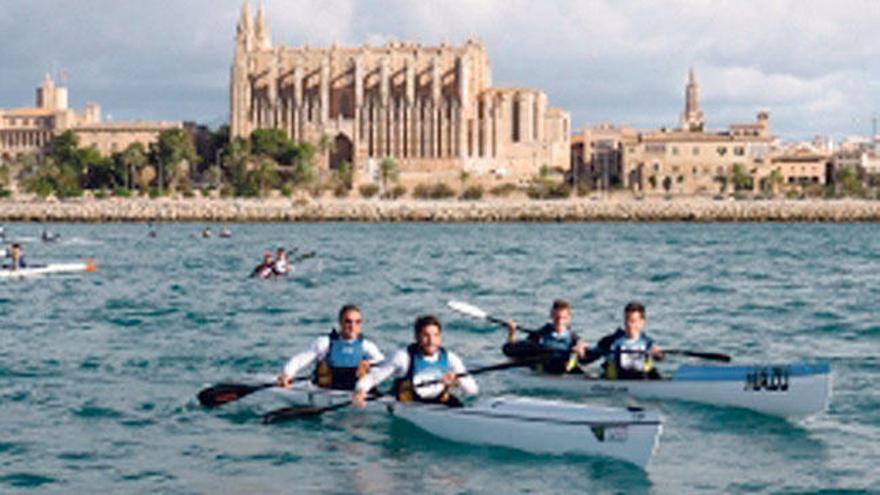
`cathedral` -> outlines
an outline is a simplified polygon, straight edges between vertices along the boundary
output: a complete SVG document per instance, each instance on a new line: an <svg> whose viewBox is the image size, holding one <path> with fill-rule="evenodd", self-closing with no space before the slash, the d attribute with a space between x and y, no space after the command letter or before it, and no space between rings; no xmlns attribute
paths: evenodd
<svg viewBox="0 0 880 495"><path fill-rule="evenodd" d="M247 137L256 129L282 129L294 141L329 144L317 163L321 169L336 170L344 161L353 165L359 182L373 180L380 161L388 156L398 162L404 184L457 180L463 171L479 181L518 181L533 176L544 166L566 170L569 164L570 120L568 112L549 107L546 94L538 89L494 86L486 47L472 39L459 46L442 45L429 47L412 42L390 42L382 46L338 47L273 47L262 4L253 18L248 1L244 2L237 28L234 60L231 69L230 94L230 137Z"/></svg>

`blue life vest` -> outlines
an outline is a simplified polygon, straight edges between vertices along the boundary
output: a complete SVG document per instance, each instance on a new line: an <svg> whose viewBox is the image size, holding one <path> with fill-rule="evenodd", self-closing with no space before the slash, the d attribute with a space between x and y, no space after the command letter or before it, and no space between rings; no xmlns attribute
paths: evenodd
<svg viewBox="0 0 880 495"><path fill-rule="evenodd" d="M576 341L576 335L567 329L563 334L556 334L553 324L548 324L541 328L537 336L537 343L543 348L552 351L550 358L542 364L538 365L539 371L554 374L561 374L566 372L574 365L569 365L571 351Z"/></svg>
<svg viewBox="0 0 880 495"><path fill-rule="evenodd" d="M394 386L395 395L399 401L414 401L447 403L455 398L445 391L436 397L422 397L414 385L415 381L422 382L438 380L449 371L448 352L442 347L438 348L439 356L435 361L428 361L417 344L412 344L406 348L409 355L410 363L405 377L395 381Z"/></svg>
<svg viewBox="0 0 880 495"><path fill-rule="evenodd" d="M363 334L353 340L343 340L335 328L329 335L330 344L327 354L324 359L317 364L314 375L313 382L323 388L327 388L343 390L353 390L359 377L358 373L361 362L366 359L363 343Z"/></svg>
<svg viewBox="0 0 880 495"><path fill-rule="evenodd" d="M653 361L649 353L654 341L644 332L634 341L629 341L623 329L618 329L608 349L604 366L605 379L646 379L653 369Z"/></svg>

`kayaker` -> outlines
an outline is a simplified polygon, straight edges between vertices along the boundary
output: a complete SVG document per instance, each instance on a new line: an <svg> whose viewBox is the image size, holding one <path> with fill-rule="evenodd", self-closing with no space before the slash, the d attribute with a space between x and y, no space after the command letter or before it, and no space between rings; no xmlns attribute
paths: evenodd
<svg viewBox="0 0 880 495"><path fill-rule="evenodd" d="M212 237L212 233L210 227L205 227L205 228L201 233L201 237L204 238L210 238Z"/></svg>
<svg viewBox="0 0 880 495"><path fill-rule="evenodd" d="M361 332L362 324L362 313L358 306L348 303L340 309L338 317L340 330L333 329L328 335L317 338L307 350L293 356L286 365L278 378L278 385L288 388L292 387L292 379L302 370L316 364L313 374L313 383L323 388L342 390L353 390L358 379L366 375L372 365L384 360L384 356L374 342L363 337Z"/></svg>
<svg viewBox="0 0 880 495"><path fill-rule="evenodd" d="M290 271L291 267L289 262L287 258L285 250L282 248L277 248L275 259L273 263L273 273L276 275L285 275Z"/></svg>
<svg viewBox="0 0 880 495"><path fill-rule="evenodd" d="M20 244L16 243L12 243L10 247L8 254L11 259L11 263L8 265L8 269L12 270L16 270L28 267L23 253Z"/></svg>
<svg viewBox="0 0 880 495"><path fill-rule="evenodd" d="M431 315L417 317L414 326L415 343L397 352L391 361L375 368L366 376L358 380L352 400L355 406L364 408L368 391L391 377L395 378L393 389L396 399L403 402L414 401L445 404L454 407L461 406L460 401L451 394L451 389L458 387L467 395L476 395L480 389L472 376L456 376L467 372L465 366L458 356L442 347L442 326L439 320ZM440 382L423 386L418 384L436 380Z"/></svg>
<svg viewBox="0 0 880 495"><path fill-rule="evenodd" d="M251 277L258 277L264 279L271 277L274 274L273 269L274 262L273 264L271 252L265 251L263 255L263 259L261 263L252 271Z"/></svg>
<svg viewBox="0 0 880 495"><path fill-rule="evenodd" d="M222 231L220 232L219 237L224 238L231 238L232 234L230 229L228 227L224 227Z"/></svg>
<svg viewBox="0 0 880 495"><path fill-rule="evenodd" d="M603 337L594 348L590 349L583 363L589 363L604 357L603 370L603 377L607 379L657 379L661 377L653 365L653 361L661 361L664 357L664 353L643 330L646 320L646 311L644 305L638 302L629 302L624 309L624 327L618 329L614 332Z"/></svg>
<svg viewBox="0 0 880 495"><path fill-rule="evenodd" d="M515 320L507 321L508 333L507 343L503 349L504 354L513 358L526 358L534 356L539 351L551 351L549 359L536 367L539 371L552 374L561 374L569 372L578 371L577 361L586 357L587 345L570 329L570 325L572 316L570 303L562 299L554 300L550 313L551 322L547 323L536 332L530 334L525 341L516 341L517 326Z"/></svg>

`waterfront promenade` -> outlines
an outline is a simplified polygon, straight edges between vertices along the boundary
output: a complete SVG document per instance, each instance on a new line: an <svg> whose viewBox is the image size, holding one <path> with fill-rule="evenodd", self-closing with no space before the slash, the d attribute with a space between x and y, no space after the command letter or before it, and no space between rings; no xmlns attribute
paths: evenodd
<svg viewBox="0 0 880 495"><path fill-rule="evenodd" d="M90 199L60 200L0 200L0 221L111 222L314 222L337 221L374 222L641 222L755 222L776 221L821 222L880 221L880 201L860 200L796 200L622 199L607 200L581 199L544 201L509 199L493 199L481 201L443 201L336 199L187 199Z"/></svg>

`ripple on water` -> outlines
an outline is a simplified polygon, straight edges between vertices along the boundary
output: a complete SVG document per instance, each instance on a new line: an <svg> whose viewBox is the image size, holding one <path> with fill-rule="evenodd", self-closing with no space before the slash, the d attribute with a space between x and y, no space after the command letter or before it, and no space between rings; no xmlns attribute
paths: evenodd
<svg viewBox="0 0 880 495"><path fill-rule="evenodd" d="M49 476L36 473L26 472L18 472L0 476L0 484L4 484L14 488L35 488L50 484L56 483L60 480Z"/></svg>

